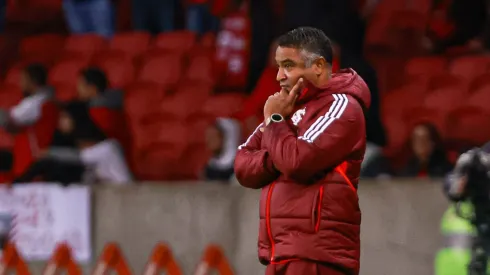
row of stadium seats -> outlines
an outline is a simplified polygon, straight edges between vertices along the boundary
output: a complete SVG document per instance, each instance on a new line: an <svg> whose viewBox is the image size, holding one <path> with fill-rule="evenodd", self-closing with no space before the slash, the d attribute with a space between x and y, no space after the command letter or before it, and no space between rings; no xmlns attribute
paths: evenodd
<svg viewBox="0 0 490 275"><path fill-rule="evenodd" d="M490 138L490 131L483 125L490 125L490 112L488 108L488 102L490 102L490 57L484 56L469 55L451 59L441 56L420 57L412 58L406 62L398 81L402 85L382 95L382 106L381 110L383 122L387 131L390 143L387 154L395 154L405 145L409 137L409 133L415 124L422 122L431 122L437 127L450 147L454 146L456 150L464 146L481 144Z"/></svg>
<svg viewBox="0 0 490 275"><path fill-rule="evenodd" d="M214 38L209 34L198 39L194 33L183 31L163 33L153 38L147 33L140 32L116 34L110 41L95 35L77 35L66 37L50 34L26 38L21 43L18 60L8 71L0 85L0 108L9 108L18 102L22 96L19 86L19 77L23 65L33 62L41 62L49 67L48 83L55 88L56 98L61 101L67 101L77 97L76 87L80 70L87 66L93 65L105 70L113 92L124 92L124 107L133 142L130 150L134 171L138 178L146 180L179 179L189 179L196 178L208 156L204 145L205 129L216 117L229 117L240 108L245 97L242 93L235 92L215 93L218 81L213 48ZM0 147L11 147L12 139L4 132L0 130Z"/></svg>
<svg viewBox="0 0 490 275"><path fill-rule="evenodd" d="M138 32L118 33L109 41L100 36L87 34L83 35L73 35L66 37L55 34L47 34L30 37L23 39L20 46L20 59L26 61L42 61L50 63L58 59L77 57L90 59L90 57L97 53L102 52L106 54L117 53L123 54L131 58L139 55L145 53L168 51L178 54L184 54L190 52L196 44L205 47L212 47L214 42L214 38L213 34L206 34L199 40L195 33L188 31L175 31L160 34L154 37L145 32Z"/></svg>

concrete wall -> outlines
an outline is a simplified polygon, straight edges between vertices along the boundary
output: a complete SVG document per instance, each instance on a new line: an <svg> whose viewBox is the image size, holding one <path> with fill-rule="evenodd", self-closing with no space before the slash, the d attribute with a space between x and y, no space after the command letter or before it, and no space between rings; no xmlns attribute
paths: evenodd
<svg viewBox="0 0 490 275"><path fill-rule="evenodd" d="M258 226L258 199L259 191L249 190L235 186L228 186L205 183L177 184L173 183L168 185L144 184L131 187L98 187L94 189L94 241L95 255L99 254L106 242L115 241L120 244L135 274L142 274L142 270L155 243L165 240L170 246L185 273L191 275L207 244L216 243L222 246L238 274L243 275L262 274L264 269L257 261L256 249ZM362 250L361 275L428 275L432 274L433 258L441 243L439 232L439 221L448 204L442 194L440 184L436 182L368 182L362 181L359 193L362 212ZM37 264L32 274L39 274Z"/></svg>

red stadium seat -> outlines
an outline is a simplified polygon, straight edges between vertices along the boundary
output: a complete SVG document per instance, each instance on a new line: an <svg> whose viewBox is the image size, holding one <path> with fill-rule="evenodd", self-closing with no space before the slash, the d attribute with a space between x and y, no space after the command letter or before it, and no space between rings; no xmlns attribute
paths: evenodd
<svg viewBox="0 0 490 275"><path fill-rule="evenodd" d="M212 33L213 32L208 32L203 35L200 40L199 43L202 47L209 48L214 48L216 44L216 34Z"/></svg>
<svg viewBox="0 0 490 275"><path fill-rule="evenodd" d="M12 148L14 142L13 137L10 133L6 132L3 128L0 128L0 149L7 149L7 150Z"/></svg>
<svg viewBox="0 0 490 275"><path fill-rule="evenodd" d="M191 97L193 98L189 100L199 101L202 103L209 98L213 91L213 86L198 82L186 81L188 82L182 82L177 88L175 92L175 95L181 95L185 97Z"/></svg>
<svg viewBox="0 0 490 275"><path fill-rule="evenodd" d="M167 147L172 149L176 149L173 153L177 154L178 153L182 154L187 145L188 139L189 134L187 126L178 121L169 121L161 122L159 121L149 126L150 131L151 135L147 137L150 139L148 140L149 144L144 145L153 148L158 148Z"/></svg>
<svg viewBox="0 0 490 275"><path fill-rule="evenodd" d="M187 127L183 124L179 122L158 122L149 125L137 133L135 133L134 139L135 167L136 173L140 178L150 180L159 180L172 179L172 176L180 165L179 161L181 160L186 148L187 141L189 133Z"/></svg>
<svg viewBox="0 0 490 275"><path fill-rule="evenodd" d="M231 117L235 112L239 111L246 97L240 93L224 93L222 94L214 95L207 100L204 104L202 111L205 114L212 117Z"/></svg>
<svg viewBox="0 0 490 275"><path fill-rule="evenodd" d="M124 108L129 120L132 130L137 132L137 128L141 126L145 123L144 119L148 114L156 112L163 97L164 97L165 91L163 87L155 84L146 83L137 83L139 84L130 85L125 91Z"/></svg>
<svg viewBox="0 0 490 275"><path fill-rule="evenodd" d="M461 90L462 93L466 93L468 90L469 82L465 79L460 76L448 74L440 74L438 75L433 75L429 80L428 89L432 90L448 88L452 88Z"/></svg>
<svg viewBox="0 0 490 275"><path fill-rule="evenodd" d="M441 74L445 73L447 65L447 60L443 57L417 57L409 60L405 66L405 74L413 76L421 75L427 77L434 75Z"/></svg>
<svg viewBox="0 0 490 275"><path fill-rule="evenodd" d="M374 16L369 21L366 31L366 44L368 48L382 48L384 49L389 48L389 40L387 37L390 22L390 18L389 14L377 14Z"/></svg>
<svg viewBox="0 0 490 275"><path fill-rule="evenodd" d="M423 102L424 92L420 86L405 86L398 89L387 93L382 97L381 102L381 113L383 117L401 117L407 109L412 109L418 106Z"/></svg>
<svg viewBox="0 0 490 275"><path fill-rule="evenodd" d="M413 1L409 1L405 2L405 6L404 8L408 10L413 10L424 14L428 14L430 12L432 5L432 0L411 0Z"/></svg>
<svg viewBox="0 0 490 275"><path fill-rule="evenodd" d="M64 48L63 53L61 59L90 59L93 55L102 50L107 46L107 40L103 37L93 34L84 34L82 35L74 35L70 36L66 39Z"/></svg>
<svg viewBox="0 0 490 275"><path fill-rule="evenodd" d="M389 36L394 49L398 52L405 54L411 54L409 55L417 54L423 51L421 44L425 31L427 15L425 14L408 10L400 10L402 11L397 11L391 15L390 22L390 31Z"/></svg>
<svg viewBox="0 0 490 275"><path fill-rule="evenodd" d="M185 80L195 81L211 85L215 85L216 81L216 72L212 57L212 56L204 54L198 54L192 58L185 74Z"/></svg>
<svg viewBox="0 0 490 275"><path fill-rule="evenodd" d="M23 64L19 63L17 63L10 68L7 73L4 80L4 83L17 86L18 87L20 83L20 79L23 67L24 67Z"/></svg>
<svg viewBox="0 0 490 275"><path fill-rule="evenodd" d="M106 73L107 77L112 88L123 88L129 84L134 80L135 74L133 63L129 60L125 58L119 57L101 57L96 59L95 64Z"/></svg>
<svg viewBox="0 0 490 275"><path fill-rule="evenodd" d="M409 136L409 128L407 123L399 118L395 117L383 117L383 124L384 124L388 140L388 143L384 150L385 154L389 157L395 156L403 150L407 144Z"/></svg>
<svg viewBox="0 0 490 275"><path fill-rule="evenodd" d="M486 109L478 109L474 107L464 107L452 112L448 120L447 132L446 133L448 140L454 141L467 142L475 146L481 146L490 139L490 127L486 127L490 124L490 115Z"/></svg>
<svg viewBox="0 0 490 275"><path fill-rule="evenodd" d="M87 66L86 62L82 60L69 60L71 61L61 62L57 64L50 70L48 78L50 84L56 86L60 84L73 85L77 85L80 71Z"/></svg>
<svg viewBox="0 0 490 275"><path fill-rule="evenodd" d="M61 51L63 47L65 38L56 34L44 34L42 35L33 36L25 38L21 41L20 48L20 57L23 61L30 62L38 62L50 64L55 60L57 56Z"/></svg>
<svg viewBox="0 0 490 275"><path fill-rule="evenodd" d="M183 53L187 53L192 49L196 42L197 36L194 32L188 31L174 31L172 32L168 32L159 34L156 38L153 44L153 48L160 49L173 52Z"/></svg>
<svg viewBox="0 0 490 275"><path fill-rule="evenodd" d="M390 27L395 29L404 31L409 30L420 32L424 32L426 27L427 14L426 14L412 10L399 10L392 13L390 21Z"/></svg>
<svg viewBox="0 0 490 275"><path fill-rule="evenodd" d="M55 95L56 99L62 102L67 102L76 99L78 96L76 85L72 84L65 84L61 83L56 85L55 86Z"/></svg>
<svg viewBox="0 0 490 275"><path fill-rule="evenodd" d="M180 56L169 54L162 56L157 56L153 58L149 59L143 64L137 79L138 81L147 82L151 82L156 83L160 85L171 86L176 86L180 79L182 73L183 67L182 61Z"/></svg>
<svg viewBox="0 0 490 275"><path fill-rule="evenodd" d="M469 86L469 93L472 94L479 90L483 87L487 87L487 90L490 85L490 72L481 75L477 77L472 80Z"/></svg>
<svg viewBox="0 0 490 275"><path fill-rule="evenodd" d="M188 145L201 147L205 145L205 133L207 128L215 122L215 120L210 120L205 118L202 118L191 121L187 124L189 129L193 134L189 136Z"/></svg>
<svg viewBox="0 0 490 275"><path fill-rule="evenodd" d="M176 169L173 174L173 178L176 180L200 180L201 178L202 172L211 155L204 146L200 147L192 146L187 148L184 154L184 157L179 161L180 165Z"/></svg>
<svg viewBox="0 0 490 275"><path fill-rule="evenodd" d="M465 98L466 99L464 102L464 106L478 108L483 110L487 110L488 113L490 113L490 109L488 108L488 104L490 101L490 82L487 86L483 86L481 87L477 90L472 93L472 94Z"/></svg>
<svg viewBox="0 0 490 275"><path fill-rule="evenodd" d="M146 51L150 43L151 35L146 32L128 32L126 33L119 33L114 35L110 42L109 49L113 51L118 51L132 58L141 54Z"/></svg>
<svg viewBox="0 0 490 275"><path fill-rule="evenodd" d="M158 109L157 113L152 116L157 120L184 120L192 118L196 118L201 114L200 110L203 103L209 96L211 89L209 86L195 85L188 83L189 84L184 84L178 88L174 95L165 97L162 101Z"/></svg>
<svg viewBox="0 0 490 275"><path fill-rule="evenodd" d="M20 102L23 96L21 90L16 86L11 85L7 84L4 84L0 86L0 109L8 109L14 106Z"/></svg>
<svg viewBox="0 0 490 275"><path fill-rule="evenodd" d="M458 87L449 87L430 91L429 93L424 99L423 106L433 110L436 110L442 112L447 112L452 110L460 106L464 101L465 91L457 88Z"/></svg>
<svg viewBox="0 0 490 275"><path fill-rule="evenodd" d="M480 75L489 72L490 64L490 57L486 56L463 56L465 57L460 57L452 61L449 67L449 71L451 74L458 75L468 80L471 80Z"/></svg>

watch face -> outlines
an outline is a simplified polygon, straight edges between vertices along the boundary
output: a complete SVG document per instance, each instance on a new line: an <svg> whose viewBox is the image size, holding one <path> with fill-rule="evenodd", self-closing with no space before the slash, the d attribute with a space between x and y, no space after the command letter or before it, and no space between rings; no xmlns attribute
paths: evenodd
<svg viewBox="0 0 490 275"><path fill-rule="evenodd" d="M279 122L283 120L283 117L281 115L277 114L273 114L271 117L272 121L277 122Z"/></svg>

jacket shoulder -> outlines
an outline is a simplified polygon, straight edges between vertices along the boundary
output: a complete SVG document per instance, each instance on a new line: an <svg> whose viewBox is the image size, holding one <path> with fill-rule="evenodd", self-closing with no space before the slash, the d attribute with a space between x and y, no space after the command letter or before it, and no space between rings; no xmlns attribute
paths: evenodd
<svg viewBox="0 0 490 275"><path fill-rule="evenodd" d="M363 118L364 116L364 111L361 105L357 99L351 95L342 93L336 93L317 99L315 103L314 101L311 108L316 117L323 116L339 119L350 119L348 120Z"/></svg>

